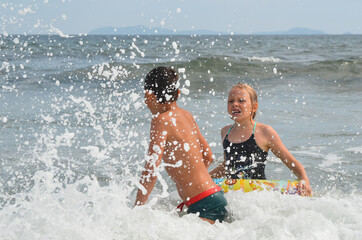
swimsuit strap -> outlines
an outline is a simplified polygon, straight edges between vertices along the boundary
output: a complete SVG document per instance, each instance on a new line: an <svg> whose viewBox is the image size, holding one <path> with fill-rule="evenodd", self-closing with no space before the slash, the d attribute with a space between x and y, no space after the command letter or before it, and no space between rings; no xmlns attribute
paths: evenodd
<svg viewBox="0 0 362 240"><path fill-rule="evenodd" d="M255 122L252 134L256 133L255 132L255 130L257 122L255 120ZM228 136L228 135L233 127L233 125L232 125L229 130L226 136Z"/></svg>
<svg viewBox="0 0 362 240"><path fill-rule="evenodd" d="M233 127L233 125L232 125L229 130L227 134L228 135Z"/></svg>
<svg viewBox="0 0 362 240"><path fill-rule="evenodd" d="M233 127L233 125L232 125L225 136L224 140L227 140L228 139L228 135Z"/></svg>

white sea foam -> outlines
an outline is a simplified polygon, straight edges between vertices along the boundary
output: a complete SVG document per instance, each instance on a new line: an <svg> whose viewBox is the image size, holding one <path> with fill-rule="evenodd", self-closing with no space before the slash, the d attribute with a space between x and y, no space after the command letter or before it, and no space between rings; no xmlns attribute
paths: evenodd
<svg viewBox="0 0 362 240"><path fill-rule="evenodd" d="M96 66L93 66L93 76L90 72L90 79L92 79L94 74L97 73L97 75L102 76L108 79L109 80L114 81L118 79L118 78L122 78L120 79L127 77L129 73L125 68L120 65L118 66L110 66L110 64L106 62Z"/></svg>
<svg viewBox="0 0 362 240"><path fill-rule="evenodd" d="M136 111L137 110L138 110L142 108L143 106L144 105L140 102L135 102L133 105Z"/></svg>
<svg viewBox="0 0 362 240"><path fill-rule="evenodd" d="M100 187L96 179L87 177L75 184L70 184L65 187L53 180L51 175L45 172L40 172L36 174L34 190L28 193L14 195L17 204L5 206L0 213L0 227L3 239L35 239L40 236L45 239L214 239L234 238L236 236L248 239L357 239L361 236L362 222L360 221L362 196L357 194L343 196L333 193L325 196L308 198L291 195L285 195L275 192L253 192L246 194L231 191L225 194L232 220L222 223L217 222L213 225L203 221L194 214L182 214L181 218L176 209L178 197L174 192L167 195L160 194L160 189L156 189L147 205L133 208L134 197L128 198L133 187L123 182L114 181L105 187Z"/></svg>
<svg viewBox="0 0 362 240"><path fill-rule="evenodd" d="M84 97L77 98L73 96L68 97L74 102L78 104L84 104L85 108L85 110L91 114L92 116L96 111L94 107L93 107L91 102L89 101Z"/></svg>
<svg viewBox="0 0 362 240"><path fill-rule="evenodd" d="M281 62L281 59L273 57L274 56L268 57L262 57L254 56L252 57L248 57L248 60L251 61L256 61L267 62L276 63Z"/></svg>
<svg viewBox="0 0 362 240"><path fill-rule="evenodd" d="M10 71L10 66L9 62L2 62L2 64L0 68L0 71L4 69L7 73L8 72Z"/></svg>
<svg viewBox="0 0 362 240"><path fill-rule="evenodd" d="M41 114L41 118L47 122L53 122L54 120L54 118L49 115L45 116L46 115Z"/></svg>
<svg viewBox="0 0 362 240"><path fill-rule="evenodd" d="M130 92L130 97L133 102L137 101L137 98L138 100L140 96L139 95L139 94L132 92L131 94Z"/></svg>
<svg viewBox="0 0 362 240"><path fill-rule="evenodd" d="M318 165L323 168L332 166L333 165L340 164L341 162L342 157L337 156L336 154L330 153L325 156L325 160L320 164Z"/></svg>
<svg viewBox="0 0 362 240"><path fill-rule="evenodd" d="M107 149L105 149L101 150L99 147L95 146L84 146L86 147L81 147L81 149L87 150L92 158L98 159L99 160L103 160L109 158L109 156L107 154Z"/></svg>
<svg viewBox="0 0 362 240"><path fill-rule="evenodd" d="M358 154L358 153L362 154L362 146L360 147L353 147L345 149L347 151L354 152L352 153Z"/></svg>

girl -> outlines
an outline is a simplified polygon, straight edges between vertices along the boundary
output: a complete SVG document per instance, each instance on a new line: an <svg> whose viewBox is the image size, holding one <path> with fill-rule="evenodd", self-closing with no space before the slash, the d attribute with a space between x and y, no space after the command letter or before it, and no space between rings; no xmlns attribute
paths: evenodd
<svg viewBox="0 0 362 240"><path fill-rule="evenodd" d="M303 184L302 188L304 195L311 195L311 189L308 177L303 166L297 161L283 144L277 132L271 127L262 123L258 123L254 120L258 106L257 95L254 89L248 85L239 83L231 88L229 94L227 107L229 116L234 120L234 124L226 126L221 130L221 135L223 140L224 156L225 161L209 173L214 178L220 178L225 177L235 179L266 179L265 174L265 166L269 149L301 180Z"/></svg>

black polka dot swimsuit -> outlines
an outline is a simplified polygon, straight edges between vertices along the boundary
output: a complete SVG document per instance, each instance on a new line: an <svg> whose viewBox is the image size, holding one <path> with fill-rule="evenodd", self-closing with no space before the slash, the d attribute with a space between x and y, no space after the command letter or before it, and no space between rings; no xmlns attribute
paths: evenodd
<svg viewBox="0 0 362 240"><path fill-rule="evenodd" d="M232 179L266 179L265 172L265 167L268 153L261 149L256 143L254 135L256 125L256 121L254 127L252 134L250 138L244 142L240 143L232 143L228 140L228 136L233 126L229 130L223 142L223 146L226 159L225 164L226 174L227 178Z"/></svg>

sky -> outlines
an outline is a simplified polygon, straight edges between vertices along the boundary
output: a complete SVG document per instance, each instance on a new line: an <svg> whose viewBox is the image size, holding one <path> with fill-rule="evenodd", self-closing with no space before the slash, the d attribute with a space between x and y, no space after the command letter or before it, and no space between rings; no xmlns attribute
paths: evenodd
<svg viewBox="0 0 362 240"><path fill-rule="evenodd" d="M108 26L121 27L143 25L149 27L162 27L176 31L195 30L209 30L219 32L241 33L248 34L264 32L285 31L295 27L299 27L320 30L328 34L342 34L347 33L362 34L362 0L219 0L91 0L25 0L21 1L7 0L0 0L0 34L36 34L40 33L61 34L83 34L95 29Z"/></svg>

